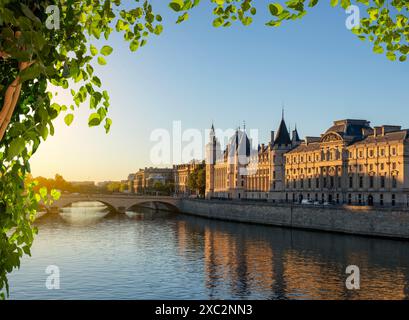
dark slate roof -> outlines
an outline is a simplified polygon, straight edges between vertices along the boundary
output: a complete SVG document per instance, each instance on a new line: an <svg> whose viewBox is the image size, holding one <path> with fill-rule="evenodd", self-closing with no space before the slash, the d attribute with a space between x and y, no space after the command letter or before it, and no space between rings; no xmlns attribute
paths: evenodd
<svg viewBox="0 0 409 320"><path fill-rule="evenodd" d="M292 140L296 142L300 142L301 140L299 137L297 129L295 127L295 130L293 130L293 135Z"/></svg>
<svg viewBox="0 0 409 320"><path fill-rule="evenodd" d="M335 132L339 134L341 136L349 136L359 138L363 137L362 136L362 129L370 129L370 122L366 120L348 119L344 119L346 120L342 120L334 121L334 122L333 126L329 128L326 132L327 133L331 132Z"/></svg>
<svg viewBox="0 0 409 320"><path fill-rule="evenodd" d="M409 130L400 130L398 131L388 132L383 135L378 135L375 137L374 135L370 135L359 141L354 144L361 144L378 143L392 141L399 141L404 140L409 138Z"/></svg>
<svg viewBox="0 0 409 320"><path fill-rule="evenodd" d="M291 141L284 119L282 119L279 127L277 133L274 143L276 145L286 145L291 144Z"/></svg>
<svg viewBox="0 0 409 320"><path fill-rule="evenodd" d="M287 152L288 154L300 152L308 152L320 150L320 143L318 142L313 142L315 143L311 143L307 144L303 143L291 150L292 151Z"/></svg>

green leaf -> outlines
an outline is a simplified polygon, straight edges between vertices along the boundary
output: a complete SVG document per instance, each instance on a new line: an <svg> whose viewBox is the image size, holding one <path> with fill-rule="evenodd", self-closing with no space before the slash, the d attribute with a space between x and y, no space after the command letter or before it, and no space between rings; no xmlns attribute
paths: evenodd
<svg viewBox="0 0 409 320"><path fill-rule="evenodd" d="M21 154L21 153L25 148L25 140L21 137L19 137L12 140L8 149L8 155L7 153L8 159L11 159Z"/></svg>
<svg viewBox="0 0 409 320"><path fill-rule="evenodd" d="M113 51L112 47L111 47L107 45L106 45L102 47L101 51L100 51L102 55L106 56L110 55Z"/></svg>
<svg viewBox="0 0 409 320"><path fill-rule="evenodd" d="M214 19L213 24L214 27L220 27L222 24L223 26L224 20L222 17L217 17L219 18Z"/></svg>
<svg viewBox="0 0 409 320"><path fill-rule="evenodd" d="M90 51L93 56L94 56L98 54L98 50L94 45L90 45Z"/></svg>
<svg viewBox="0 0 409 320"><path fill-rule="evenodd" d="M338 5L339 0L331 0L330 3L332 7L334 7Z"/></svg>
<svg viewBox="0 0 409 320"><path fill-rule="evenodd" d="M39 193L42 199L45 199L47 196L48 192L47 187L41 187L39 191Z"/></svg>
<svg viewBox="0 0 409 320"><path fill-rule="evenodd" d="M93 113L89 116L88 123L89 127L98 126L100 124L101 120L100 115L97 113Z"/></svg>
<svg viewBox="0 0 409 320"><path fill-rule="evenodd" d="M61 194L61 192L59 190L53 189L51 191L51 196L54 200L58 200L60 198Z"/></svg>
<svg viewBox="0 0 409 320"><path fill-rule="evenodd" d="M104 59L102 56L99 56L98 59L98 63L101 65L106 65L107 61L106 63L105 57Z"/></svg>
<svg viewBox="0 0 409 320"><path fill-rule="evenodd" d="M280 15L283 11L283 6L282 8L281 4L277 3L271 3L273 4L269 4L269 10L271 14L271 15L276 16Z"/></svg>
<svg viewBox="0 0 409 320"><path fill-rule="evenodd" d="M112 120L110 118L106 118L105 120L105 124L104 127L106 131L107 134L110 130L110 128L112 124Z"/></svg>
<svg viewBox="0 0 409 320"><path fill-rule="evenodd" d="M384 51L383 47L378 45L375 45L373 48L373 52L378 54L382 54Z"/></svg>
<svg viewBox="0 0 409 320"><path fill-rule="evenodd" d="M74 115L70 113L71 114L67 114L64 118L64 122L65 122L67 126L70 126L74 119Z"/></svg>
<svg viewBox="0 0 409 320"><path fill-rule="evenodd" d="M394 52L390 51L388 51L386 55L389 60L394 61L396 60L396 56Z"/></svg>
<svg viewBox="0 0 409 320"><path fill-rule="evenodd" d="M187 20L189 16L187 12L184 13L180 16L178 18L176 22L178 24Z"/></svg>
<svg viewBox="0 0 409 320"><path fill-rule="evenodd" d="M173 10L177 12L181 11L181 9L182 9L184 5L184 1L182 0L173 0L169 3L169 7Z"/></svg>
<svg viewBox="0 0 409 320"><path fill-rule="evenodd" d="M133 40L130 44L130 49L133 53L135 51L139 48L139 42L137 40Z"/></svg>

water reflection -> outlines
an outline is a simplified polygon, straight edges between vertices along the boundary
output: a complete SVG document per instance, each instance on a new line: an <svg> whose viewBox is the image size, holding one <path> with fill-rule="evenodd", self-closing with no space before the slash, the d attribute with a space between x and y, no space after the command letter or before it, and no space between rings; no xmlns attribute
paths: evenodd
<svg viewBox="0 0 409 320"><path fill-rule="evenodd" d="M409 295L409 242L312 232L209 220L196 217L144 209L124 214L110 213L108 209L97 203L78 203L58 215L46 215L37 221L40 232L33 248L33 257L24 259L22 269L11 276L12 298L117 299L343 299L407 299ZM44 288L44 268L51 263L59 265L63 274L62 291L49 291ZM345 284L345 268L352 264L359 265L361 273L361 290L347 291ZM68 228L79 224L83 228Z"/></svg>
<svg viewBox="0 0 409 320"><path fill-rule="evenodd" d="M102 203L98 202L92 202L78 202L74 203L67 207L61 209L59 214L62 219L66 222L71 225L78 225L83 226L90 225L94 224L105 217L110 213L110 209Z"/></svg>
<svg viewBox="0 0 409 320"><path fill-rule="evenodd" d="M179 224L184 227L178 229L179 246L185 245L192 234L203 233L204 260L206 277L206 286L209 297L219 298L225 296L236 298L301 299L408 299L408 292L409 243L407 242L295 230L239 224L185 217ZM356 291L346 290L345 281L347 276L345 272L346 267L353 264L359 266L361 273L361 289Z"/></svg>

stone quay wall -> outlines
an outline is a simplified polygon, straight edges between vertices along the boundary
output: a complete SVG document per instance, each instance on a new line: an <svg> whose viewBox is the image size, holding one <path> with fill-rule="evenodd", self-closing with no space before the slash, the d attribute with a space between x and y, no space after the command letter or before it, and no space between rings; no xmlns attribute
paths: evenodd
<svg viewBox="0 0 409 320"><path fill-rule="evenodd" d="M262 203L242 201L184 199L179 202L179 210L184 213L208 218L239 222L259 224L316 230L362 235L409 239L409 211L402 208L378 208L359 206L323 206L282 204Z"/></svg>

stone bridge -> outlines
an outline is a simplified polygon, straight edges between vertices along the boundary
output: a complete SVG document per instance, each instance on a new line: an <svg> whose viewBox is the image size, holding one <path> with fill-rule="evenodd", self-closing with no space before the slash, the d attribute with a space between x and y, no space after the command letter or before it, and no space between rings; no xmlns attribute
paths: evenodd
<svg viewBox="0 0 409 320"><path fill-rule="evenodd" d="M110 208L118 212L123 213L135 207L141 207L173 211L179 211L179 205L180 199L168 196L151 196L147 195L145 196L127 195L105 194L62 194L59 200L53 202L50 207L46 207L47 211L57 211L61 208L66 207L77 202L92 201L96 201L104 204Z"/></svg>

